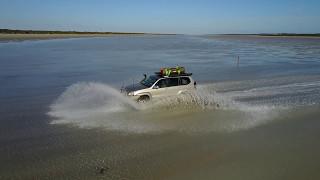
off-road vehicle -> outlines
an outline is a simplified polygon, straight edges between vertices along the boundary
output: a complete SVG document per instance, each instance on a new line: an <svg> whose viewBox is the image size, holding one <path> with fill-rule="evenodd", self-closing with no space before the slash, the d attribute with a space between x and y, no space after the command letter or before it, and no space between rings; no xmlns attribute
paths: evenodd
<svg viewBox="0 0 320 180"><path fill-rule="evenodd" d="M176 96L182 94L191 93L195 90L196 86L196 82L191 77L192 73L186 73L185 68L181 67L177 67L173 68L161 68L159 72L155 72L155 74L150 76L144 75L144 79L137 83L121 88L121 92L124 93L131 98L139 102L144 102L148 101L152 99L163 98L172 96Z"/></svg>

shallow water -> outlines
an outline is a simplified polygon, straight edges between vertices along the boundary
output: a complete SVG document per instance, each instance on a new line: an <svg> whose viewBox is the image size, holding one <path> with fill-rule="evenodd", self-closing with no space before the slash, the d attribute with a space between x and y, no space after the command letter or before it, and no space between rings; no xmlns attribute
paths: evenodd
<svg viewBox="0 0 320 180"><path fill-rule="evenodd" d="M318 170L320 158L318 154L320 147L317 139L319 135L320 101L320 39L290 38L259 38L227 36L117 36L113 37L49 40L0 43L0 145L0 179L98 179L210 179L214 177L220 179L316 179L320 177ZM197 92L193 95L156 100L146 104L138 104L123 96L119 92L121 85L139 81L144 73L157 71L160 67L184 65L198 83ZM98 173L101 167L105 168L104 174Z"/></svg>

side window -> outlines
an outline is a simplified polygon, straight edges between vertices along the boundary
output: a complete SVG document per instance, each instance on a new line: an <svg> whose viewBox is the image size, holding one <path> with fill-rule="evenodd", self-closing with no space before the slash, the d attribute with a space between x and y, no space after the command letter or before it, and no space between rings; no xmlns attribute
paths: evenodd
<svg viewBox="0 0 320 180"><path fill-rule="evenodd" d="M158 86L159 88L163 88L167 87L167 84L165 79L162 79L158 81L155 86Z"/></svg>
<svg viewBox="0 0 320 180"><path fill-rule="evenodd" d="M181 77L180 80L180 85L186 85L190 83L191 82L189 78L187 77Z"/></svg>
<svg viewBox="0 0 320 180"><path fill-rule="evenodd" d="M178 86L178 80L180 79L176 78L169 78L165 79L167 80L168 87L177 86Z"/></svg>

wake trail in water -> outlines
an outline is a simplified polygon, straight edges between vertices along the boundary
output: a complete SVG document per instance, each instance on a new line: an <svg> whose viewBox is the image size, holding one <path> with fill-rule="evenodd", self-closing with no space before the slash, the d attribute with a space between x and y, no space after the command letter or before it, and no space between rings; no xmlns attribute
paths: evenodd
<svg viewBox="0 0 320 180"><path fill-rule="evenodd" d="M186 94L175 97L165 98L158 100L154 100L146 104L138 104L122 94L117 90L106 84L93 82L79 83L70 86L50 107L49 115L54 118L51 124L70 124L85 128L102 128L131 133L146 133L170 131L189 132L231 132L255 127L268 122L278 116L281 111L293 107L319 104L320 100L320 81L313 81L311 82L296 83L255 87L239 90L242 82L210 84L200 85L195 93ZM228 90L224 90L227 86Z"/></svg>

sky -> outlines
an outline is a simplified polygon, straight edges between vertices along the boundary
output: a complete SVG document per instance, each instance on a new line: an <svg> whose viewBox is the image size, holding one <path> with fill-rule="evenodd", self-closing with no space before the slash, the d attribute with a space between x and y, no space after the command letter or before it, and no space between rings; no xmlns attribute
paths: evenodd
<svg viewBox="0 0 320 180"><path fill-rule="evenodd" d="M320 0L0 0L0 29L21 29L44 30L64 30L87 31L138 32L163 33L196 34L250 33L320 33Z"/></svg>

